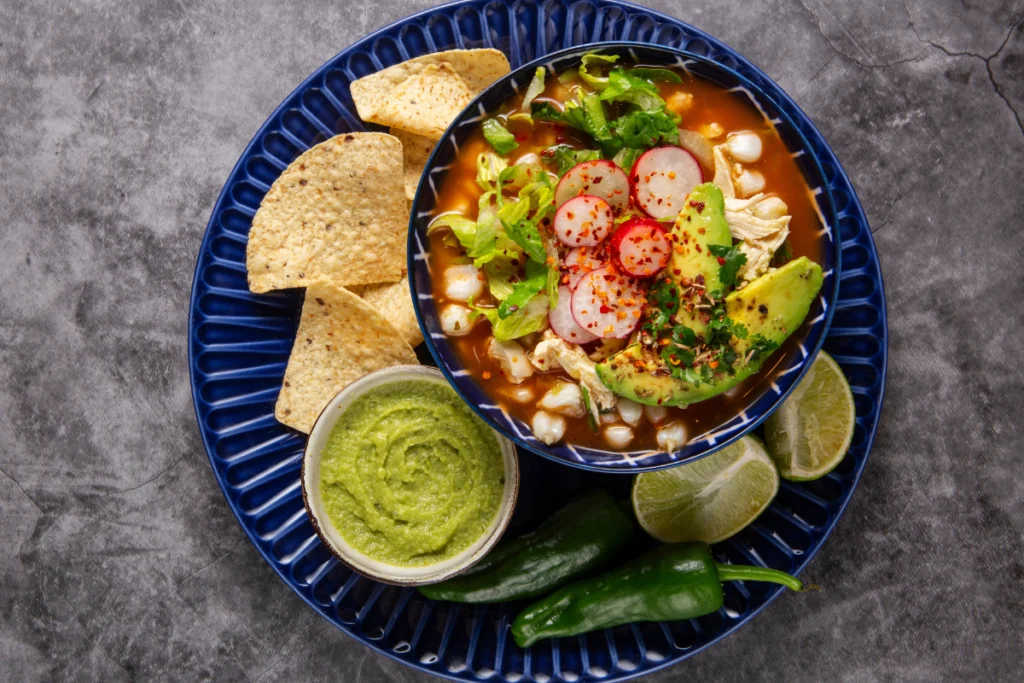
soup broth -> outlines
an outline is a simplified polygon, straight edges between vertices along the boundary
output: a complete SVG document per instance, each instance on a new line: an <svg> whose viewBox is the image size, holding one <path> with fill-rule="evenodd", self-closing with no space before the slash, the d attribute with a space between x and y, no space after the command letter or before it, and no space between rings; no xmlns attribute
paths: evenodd
<svg viewBox="0 0 1024 683"><path fill-rule="evenodd" d="M716 84L678 70L682 83L658 83L668 109L681 116L681 129L704 132L712 145L723 143L730 134L749 130L758 134L764 147L759 160L744 166L760 172L765 178L764 192L783 199L792 218L785 248L793 257L804 256L820 263L822 259L821 224L812 195L794 159L775 129L744 96L731 93ZM487 354L487 344L492 335L491 325L481 318L467 335L449 337L449 341L467 370L492 399L514 417L530 424L540 398L557 383L572 380L561 368L548 372L536 372L518 385L506 380L498 364ZM688 441L701 436L734 417L754 398L769 386L778 368L791 366L802 333L798 330L769 358L762 370L722 395L682 408L670 407L664 422L682 422ZM475 181L477 155L492 150L479 128L460 147L459 154L440 187L436 215L454 212L475 220L481 191ZM584 148L592 146L584 136L563 126L541 122L529 123L510 120L505 123L519 145L509 157L510 163L529 154L539 154L553 145L565 143ZM429 246L434 291L439 310L450 302L445 298L444 272L450 265L467 262L463 251L441 232L430 235ZM563 441L599 449L611 449L599 426L597 432L586 418L568 418ZM636 427L628 450L664 450L657 444L655 427L646 413ZM574 78L560 80L549 76L545 90L534 102L549 100L564 102L575 85L584 85ZM485 292L475 303L482 306L497 305ZM522 94L509 102L506 111L515 111L522 102ZM716 170L702 164L705 180L711 180ZM601 420L611 424L619 415L613 411ZM526 389L533 398L522 403L515 398L524 395Z"/></svg>

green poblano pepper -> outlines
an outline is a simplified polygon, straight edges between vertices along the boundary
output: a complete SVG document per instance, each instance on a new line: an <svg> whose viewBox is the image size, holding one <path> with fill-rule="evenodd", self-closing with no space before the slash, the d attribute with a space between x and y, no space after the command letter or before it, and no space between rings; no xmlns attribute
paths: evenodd
<svg viewBox="0 0 1024 683"><path fill-rule="evenodd" d="M534 597L544 594L602 565L633 537L634 525L631 516L605 490L593 490L573 500L557 511L532 533L501 543L469 572L439 583L420 587L419 592L431 599L470 603L491 603Z"/></svg>
<svg viewBox="0 0 1024 683"><path fill-rule="evenodd" d="M527 647L542 639L575 635L634 622L684 620L712 613L722 607L724 599L721 582L729 580L763 581L781 584L797 591L805 589L801 581L784 572L760 567L721 564L714 561L706 544L701 543L680 543L660 546L617 569L566 586L547 597L529 606L516 617L511 630L516 643L521 647Z"/></svg>

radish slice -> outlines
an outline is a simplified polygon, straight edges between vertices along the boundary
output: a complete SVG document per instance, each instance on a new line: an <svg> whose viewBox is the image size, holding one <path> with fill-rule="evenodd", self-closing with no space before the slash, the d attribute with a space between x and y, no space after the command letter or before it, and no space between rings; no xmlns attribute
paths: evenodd
<svg viewBox="0 0 1024 683"><path fill-rule="evenodd" d="M558 303L555 309L549 312L549 323L552 330L562 339L567 342L577 344L584 344L594 341L599 338L578 325L572 314L571 309L572 292L569 287L563 285L558 288Z"/></svg>
<svg viewBox="0 0 1024 683"><path fill-rule="evenodd" d="M603 252L593 248L584 247L573 249L567 253L563 261L563 266L569 277L568 285L570 289L574 289L579 280L587 273L607 265L606 257Z"/></svg>
<svg viewBox="0 0 1024 683"><path fill-rule="evenodd" d="M593 246L603 241L611 231L614 221L611 208L604 199L589 194L572 198L560 206L555 215L553 227L555 234L562 243L568 246Z"/></svg>
<svg viewBox="0 0 1024 683"><path fill-rule="evenodd" d="M621 212L629 205L629 181L624 171L610 161L604 160L582 162L568 170L558 183L555 193L555 205L560 206L577 195L593 195L605 199L616 213Z"/></svg>
<svg viewBox="0 0 1024 683"><path fill-rule="evenodd" d="M661 147L646 152L636 161L630 174L633 196L637 205L647 214L656 219L674 219L685 205L686 198L692 189L704 181L700 164L692 154L680 147Z"/></svg>
<svg viewBox="0 0 1024 683"><path fill-rule="evenodd" d="M671 251L671 246L665 230L656 220L637 217L624 222L613 235L610 242L612 258L620 270L633 277L640 278L651 278L667 265Z"/></svg>
<svg viewBox="0 0 1024 683"><path fill-rule="evenodd" d="M634 281L618 273L610 266L592 271L581 278L573 292L571 306L573 318L586 331L603 338L622 338L627 336L639 325L641 318L641 310L645 302L642 291Z"/></svg>

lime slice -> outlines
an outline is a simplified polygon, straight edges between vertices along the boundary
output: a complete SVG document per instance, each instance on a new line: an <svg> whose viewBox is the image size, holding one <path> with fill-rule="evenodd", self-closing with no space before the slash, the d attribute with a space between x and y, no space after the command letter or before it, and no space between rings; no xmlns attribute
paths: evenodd
<svg viewBox="0 0 1024 683"><path fill-rule="evenodd" d="M778 491L779 475L762 442L754 436L746 436L729 446L695 462L668 469L636 475L632 490L632 502L637 520L650 535L663 542L698 541L714 543L732 536L750 523L767 507Z"/></svg>
<svg viewBox="0 0 1024 683"><path fill-rule="evenodd" d="M765 437L770 454L777 464L782 477L795 481L807 481L820 478L836 467L848 451L854 433L855 421L855 405L850 387L840 367L829 355L821 351L809 371L786 401L765 421Z"/></svg>

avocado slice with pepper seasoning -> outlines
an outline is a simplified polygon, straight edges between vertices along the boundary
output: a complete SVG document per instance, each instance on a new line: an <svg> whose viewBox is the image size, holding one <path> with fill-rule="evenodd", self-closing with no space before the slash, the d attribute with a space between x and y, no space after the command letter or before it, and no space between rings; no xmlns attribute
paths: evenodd
<svg viewBox="0 0 1024 683"><path fill-rule="evenodd" d="M714 246L732 247L732 239L725 217L724 197L720 189L711 182L696 186L691 192L670 233L673 244L673 249L668 266L662 273L675 283L679 295L681 307L675 314L676 318L699 333L704 328L706 315L701 316L701 309L696 308L705 292L716 292L724 290L720 277L720 264L709 247Z"/></svg>
<svg viewBox="0 0 1024 683"><path fill-rule="evenodd" d="M728 367L723 363L702 372L692 371L680 378L672 370L662 357L640 343L634 344L597 366L597 375L614 393L649 405L684 406L705 400L728 390L759 371L764 363L785 339L801 325L822 285L823 278L820 266L805 257L801 257L756 279L741 290L729 294L724 301L724 315L717 325L735 332L718 350L719 358L730 357L734 360Z"/></svg>

